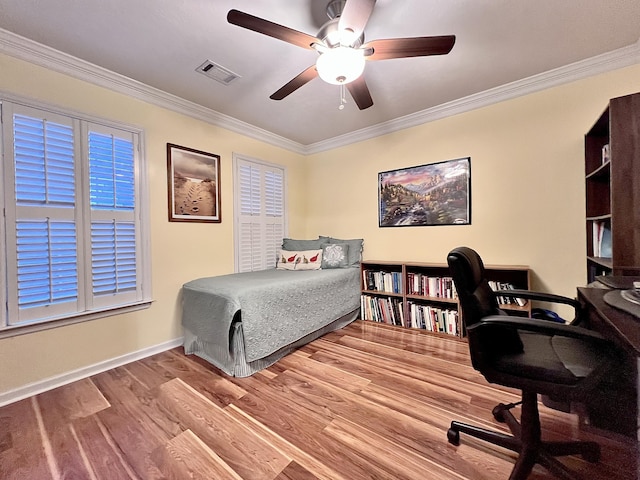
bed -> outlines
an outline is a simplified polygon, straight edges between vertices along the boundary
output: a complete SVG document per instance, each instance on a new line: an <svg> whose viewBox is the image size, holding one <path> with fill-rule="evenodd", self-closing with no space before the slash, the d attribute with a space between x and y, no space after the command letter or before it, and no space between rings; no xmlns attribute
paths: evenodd
<svg viewBox="0 0 640 480"><path fill-rule="evenodd" d="M298 271L276 269L203 278L187 282L182 288L182 322L184 330L184 353L198 355L231 376L245 377L269 366L298 347L315 339L326 333L344 327L358 317L360 302L360 268L344 268Z"/></svg>

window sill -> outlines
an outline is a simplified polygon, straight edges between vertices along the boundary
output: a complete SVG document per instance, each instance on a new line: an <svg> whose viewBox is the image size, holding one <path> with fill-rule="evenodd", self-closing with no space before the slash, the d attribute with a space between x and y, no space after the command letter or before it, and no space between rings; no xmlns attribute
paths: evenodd
<svg viewBox="0 0 640 480"><path fill-rule="evenodd" d="M7 326L0 330L0 339L2 339L51 329L103 318L110 316L124 314L149 308L154 300L145 300L137 303L105 310L87 313L59 319L21 325Z"/></svg>

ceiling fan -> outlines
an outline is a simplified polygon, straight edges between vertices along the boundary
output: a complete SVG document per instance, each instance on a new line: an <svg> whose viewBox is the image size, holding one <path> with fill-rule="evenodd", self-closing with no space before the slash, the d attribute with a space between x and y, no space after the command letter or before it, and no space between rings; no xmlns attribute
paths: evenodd
<svg viewBox="0 0 640 480"><path fill-rule="evenodd" d="M322 26L317 35L313 36L234 9L228 12L227 19L229 23L284 41L303 48L316 50L319 55L315 64L306 69L270 96L273 100L281 100L318 76L328 83L344 86L348 89L359 109L363 110L372 106L373 101L363 75L365 62L398 58L449 54L454 45L455 35L385 39L375 40L364 43L364 30L375 4L375 0L331 0L327 6L327 14L330 20ZM344 103L344 95L342 95L340 109Z"/></svg>

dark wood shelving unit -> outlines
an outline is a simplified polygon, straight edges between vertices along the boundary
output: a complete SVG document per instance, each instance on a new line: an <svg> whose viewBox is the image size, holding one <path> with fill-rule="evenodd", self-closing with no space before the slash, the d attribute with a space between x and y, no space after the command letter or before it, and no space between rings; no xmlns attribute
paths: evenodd
<svg viewBox="0 0 640 480"><path fill-rule="evenodd" d="M596 276L605 274L620 275L640 275L640 217L638 213L640 204L640 93L611 99L608 106L585 136L585 192L586 196L587 282L593 282ZM604 152L604 148L608 148L608 156Z"/></svg>
<svg viewBox="0 0 640 480"><path fill-rule="evenodd" d="M430 334L461 339L465 337L464 327L461 323L460 307L457 297L450 298L443 296L424 295L414 291L409 282L418 274L419 278L450 279L448 266L444 264L379 261L374 260L361 262L361 296L362 300L361 319L394 325L400 328L418 328ZM505 284L510 284L517 289L530 289L530 269L526 266L506 266L486 265L488 280ZM416 316L425 319L422 314L428 307L453 313L447 315L448 321L455 322L455 326L446 323L445 328L450 328L449 333L434 330L435 325L416 324ZM393 272L400 274L401 284L398 293L372 288L371 275L377 273L380 277ZM531 305L528 301L523 307L515 303L501 304L501 308L513 315L529 316L531 312ZM453 284L447 280L439 284L448 286ZM448 289L442 286L442 294Z"/></svg>

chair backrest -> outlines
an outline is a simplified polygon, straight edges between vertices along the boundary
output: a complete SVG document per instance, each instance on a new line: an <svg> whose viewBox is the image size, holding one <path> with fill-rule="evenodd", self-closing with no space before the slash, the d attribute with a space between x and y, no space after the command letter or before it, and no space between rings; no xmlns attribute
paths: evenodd
<svg viewBox="0 0 640 480"><path fill-rule="evenodd" d="M469 327L487 316L501 314L496 298L492 291L486 278L483 261L476 251L467 247L457 247L449 253L447 260L460 302L465 326Z"/></svg>
<svg viewBox="0 0 640 480"><path fill-rule="evenodd" d="M452 250L448 255L447 260L452 278L456 288L462 312L462 321L467 328L481 321L485 316L505 314L499 308L497 300L486 279L483 261L476 251L467 247L459 247ZM482 371L489 357L508 351L513 352L522 350L522 344L517 332L510 329L501 329L497 328L492 328L490 333L477 334L466 329L472 363L475 369Z"/></svg>

